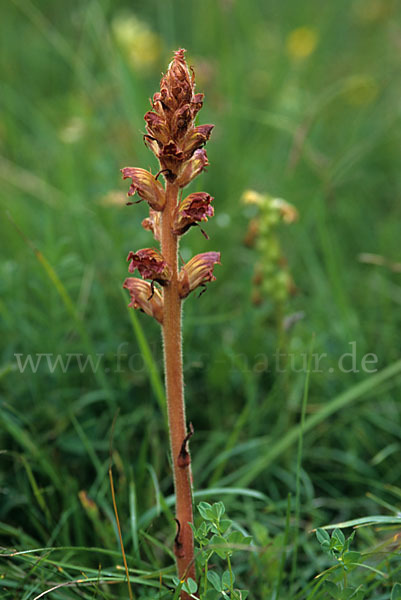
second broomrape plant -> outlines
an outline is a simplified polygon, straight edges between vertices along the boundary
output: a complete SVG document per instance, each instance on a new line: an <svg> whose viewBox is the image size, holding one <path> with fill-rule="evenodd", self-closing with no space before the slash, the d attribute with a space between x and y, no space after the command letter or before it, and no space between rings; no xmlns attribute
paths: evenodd
<svg viewBox="0 0 401 600"><path fill-rule="evenodd" d="M131 296L130 306L140 309L157 320L162 326L164 345L164 359L169 429L176 500L176 512L177 532L174 549L179 577L182 581L190 577L196 579L195 573L193 533L190 525L193 521L191 461L188 444L192 429L187 432L184 401L181 322L182 302L194 289L216 279L213 274L214 265L220 262L220 252L209 252L198 254L178 270L178 249L180 237L193 226L213 216L212 197L206 192L192 193L182 199L182 190L209 165L207 155L203 148L210 137L213 125L195 126L195 118L203 104L203 94L195 93L194 73L189 70L184 57L185 51L181 49L176 51L174 57L160 83L160 91L153 95L152 110L144 115L147 133L144 137L145 144L156 156L160 164L160 170L157 176L143 169L127 167L122 170L123 178L132 180L128 195L138 194L139 198L150 204L149 217L142 222L142 226L153 233L154 237L160 244L161 252L151 248L141 249L128 254L129 273L139 272L143 279L128 277L124 283ZM164 187L157 177L162 175L164 179ZM183 592L182 598L189 597Z"/></svg>

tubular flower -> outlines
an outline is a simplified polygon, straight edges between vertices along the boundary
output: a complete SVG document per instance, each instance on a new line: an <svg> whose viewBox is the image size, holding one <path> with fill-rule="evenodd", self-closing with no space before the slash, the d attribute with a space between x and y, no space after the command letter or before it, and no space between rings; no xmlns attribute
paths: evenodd
<svg viewBox="0 0 401 600"><path fill-rule="evenodd" d="M132 273L137 269L142 277L145 279L150 279L157 282L161 285L167 285L171 278L171 273L167 264L161 255L156 251L149 248L139 250L135 253L131 251L127 257L127 261L131 261L129 265L129 272Z"/></svg>
<svg viewBox="0 0 401 600"><path fill-rule="evenodd" d="M198 287L216 279L212 272L215 264L220 262L220 252L206 252L195 256L181 268L179 275L179 289L180 297L183 298L187 297L189 293Z"/></svg>
<svg viewBox="0 0 401 600"><path fill-rule="evenodd" d="M128 306L141 310L150 316L154 317L161 325L163 321L163 300L159 291L148 282L142 280L137 278L127 278L123 284L123 288L128 289L132 300Z"/></svg>
<svg viewBox="0 0 401 600"><path fill-rule="evenodd" d="M206 168L209 164L207 157L206 151L202 149L197 149L194 153L190 160L185 163L178 177L178 183L181 188L185 187L198 175Z"/></svg>
<svg viewBox="0 0 401 600"><path fill-rule="evenodd" d="M214 125L203 125L195 127L194 122L196 116L203 104L203 94L194 94L195 86L194 75L189 70L184 57L185 50L181 49L176 51L174 57L160 83L160 92L153 94L152 109L145 114L146 128L145 142L159 160L167 180L174 181L182 169L184 163L190 159L194 152L207 143Z"/></svg>
<svg viewBox="0 0 401 600"><path fill-rule="evenodd" d="M197 222L206 221L214 215L214 210L210 203L215 199L205 192L199 192L197 193L193 193L186 197L176 209L176 213L173 232L177 235L183 235L191 226L196 225Z"/></svg>
<svg viewBox="0 0 401 600"><path fill-rule="evenodd" d="M184 153L187 155L192 156L193 152L198 149L202 147L206 144L210 137L212 131L215 125L201 125L190 130L185 138L184 143Z"/></svg>
<svg viewBox="0 0 401 600"><path fill-rule="evenodd" d="M161 183L149 172L140 168L135 168L127 167L120 170L123 174L123 179L131 178L132 182L128 192L128 196L132 196L137 192L142 200L146 201L153 210L162 211L166 202L164 189Z"/></svg>

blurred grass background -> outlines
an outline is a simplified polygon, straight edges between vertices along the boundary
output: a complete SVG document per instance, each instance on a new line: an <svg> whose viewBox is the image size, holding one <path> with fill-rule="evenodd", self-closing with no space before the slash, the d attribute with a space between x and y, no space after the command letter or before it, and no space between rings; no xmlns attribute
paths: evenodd
<svg viewBox="0 0 401 600"><path fill-rule="evenodd" d="M147 211L144 205L125 207L127 185L121 181L119 169L124 166L157 167L142 141L144 113L175 48L184 47L196 72L197 89L206 95L199 123L216 123L208 151L211 167L202 177L201 188L215 197L216 217L207 224L208 242L194 229L182 241L183 260L200 251L221 250L223 260L215 282L199 300L192 296L185 304L184 331L187 411L197 433L191 441L195 488L211 500L223 499L230 515L265 551L243 558L238 569L253 598L270 598L282 550L288 492L292 494L292 534L286 550L289 562L300 545L291 578L295 592L325 565L308 530L325 523L398 509L401 496L400 360L400 95L400 5L394 0L339 0L335 3L220 0L79 1L10 0L1 6L0 186L2 257L1 266L1 418L0 545L21 549L53 546L95 548L110 552L66 550L33 577L27 564L4 559L0 567L5 598L35 598L48 582L74 576L74 560L86 574L120 561L107 471L112 420L118 408L114 437L115 486L127 553L136 569L170 568L174 521L166 499L172 493L163 405L160 335L157 324L143 314L130 314L120 288L127 273L126 254L154 242L139 226ZM278 344L271 298L256 307L250 302L255 251L243 245L251 213L239 200L247 188L285 198L299 209L299 221L279 233L298 292L286 303L285 314L305 313L287 334L284 350L301 359L315 337L313 352L328 353L321 372L311 373L301 467L296 455L305 372L289 368L279 373L273 360ZM102 354L99 370L81 372L74 360L66 372L41 365L36 373L18 370L14 354ZM379 374L341 371L336 364L354 340L359 364L365 353L377 354ZM365 529L360 534L366 545L373 546L381 535ZM362 253L379 254L381 264L367 264L357 258ZM82 597L62 590L51 595L55 598ZM126 597L122 588L98 597ZM297 489L300 496L300 513L297 519Z"/></svg>

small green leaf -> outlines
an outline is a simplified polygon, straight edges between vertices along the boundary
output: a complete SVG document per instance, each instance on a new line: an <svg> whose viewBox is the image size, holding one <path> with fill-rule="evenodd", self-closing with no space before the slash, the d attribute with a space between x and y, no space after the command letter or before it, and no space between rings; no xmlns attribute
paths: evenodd
<svg viewBox="0 0 401 600"><path fill-rule="evenodd" d="M195 538L200 542L204 543L208 541L207 535L210 530L211 526L212 526L210 522L208 522L202 521L202 522L198 529L193 528Z"/></svg>
<svg viewBox="0 0 401 600"><path fill-rule="evenodd" d="M363 600L365 595L365 593L361 585L357 588L350 586L342 590L340 597L339 595L339 600Z"/></svg>
<svg viewBox="0 0 401 600"><path fill-rule="evenodd" d="M334 540L336 544L337 546L337 544L341 546L341 548L343 548L345 544L345 537L341 529L336 528L332 533L332 541Z"/></svg>
<svg viewBox="0 0 401 600"><path fill-rule="evenodd" d="M213 523L209 523L209 528L212 533L217 534L219 535L220 533L219 527L215 524Z"/></svg>
<svg viewBox="0 0 401 600"><path fill-rule="evenodd" d="M197 507L199 512L203 518L204 519L208 521L213 520L214 516L214 514L212 510L212 506L208 503L203 501L199 503Z"/></svg>
<svg viewBox="0 0 401 600"><path fill-rule="evenodd" d="M232 550L228 546L225 540L219 536L215 535L210 539L209 543L213 550L220 557L224 559L232 554Z"/></svg>
<svg viewBox="0 0 401 600"><path fill-rule="evenodd" d="M196 593L197 589L197 584L192 578L188 578L184 584L182 589L187 592L187 593L192 594Z"/></svg>
<svg viewBox="0 0 401 600"><path fill-rule="evenodd" d="M229 544L234 546L237 545L247 545L251 544L252 540L253 539L249 536L244 536L241 532L237 531L233 531L227 536L227 540Z"/></svg>
<svg viewBox="0 0 401 600"><path fill-rule="evenodd" d="M347 550L349 549L352 542L355 536L355 530L354 530L351 535L347 538L346 544L346 548Z"/></svg>
<svg viewBox="0 0 401 600"><path fill-rule="evenodd" d="M207 574L207 578L212 585L215 589L216 590L220 592L222 591L222 586L221 581L219 576L216 572L212 571L208 571Z"/></svg>
<svg viewBox="0 0 401 600"><path fill-rule="evenodd" d="M202 522L198 529L198 534L201 535L206 535L208 530L208 528L210 525L210 523L205 523L207 522L203 521Z"/></svg>
<svg viewBox="0 0 401 600"><path fill-rule="evenodd" d="M225 506L223 502L221 501L218 502L213 504L212 506L212 510L216 520L219 521L221 517L225 512Z"/></svg>
<svg viewBox="0 0 401 600"><path fill-rule="evenodd" d="M361 553L356 551L349 551L344 553L343 558L344 563L346 564L358 562L359 558L360 560Z"/></svg>
<svg viewBox="0 0 401 600"><path fill-rule="evenodd" d="M328 531L318 528L316 531L316 536L320 544L322 545L327 542L329 545L330 543L330 535L326 532Z"/></svg>
<svg viewBox="0 0 401 600"><path fill-rule="evenodd" d="M229 519L222 519L220 522L220 529L221 533L225 533L229 528L232 524L232 521Z"/></svg>
<svg viewBox="0 0 401 600"><path fill-rule="evenodd" d="M393 588L391 594L391 600L401 600L401 585L400 583L396 583Z"/></svg>
<svg viewBox="0 0 401 600"><path fill-rule="evenodd" d="M222 582L223 588L225 588L230 589L231 585L230 576L230 572L227 570L223 572L222 578ZM234 584L235 580L235 576L233 572L232 574L232 584Z"/></svg>
<svg viewBox="0 0 401 600"><path fill-rule="evenodd" d="M338 600L340 596L341 592L341 591L336 584L330 581L326 580L324 583L324 591L328 593L330 597L336 600Z"/></svg>

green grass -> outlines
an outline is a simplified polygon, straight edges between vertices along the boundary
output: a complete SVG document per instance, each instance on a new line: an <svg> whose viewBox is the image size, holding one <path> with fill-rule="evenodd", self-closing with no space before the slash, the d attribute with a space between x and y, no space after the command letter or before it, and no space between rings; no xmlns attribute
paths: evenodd
<svg viewBox="0 0 401 600"><path fill-rule="evenodd" d="M172 597L167 588L158 596L161 581L172 588L175 525L164 408L161 338L158 325L145 315L129 313L120 289L127 272L127 251L153 244L148 233L139 228L147 207L123 205L127 188L118 171L123 166L157 167L142 141L144 112L174 49L185 46L206 100L199 120L216 125L207 149L211 165L198 186L214 196L216 216L206 226L210 241L194 230L182 240L182 258L210 249L223 253L216 281L201 298L191 297L185 302L184 341L187 410L196 432L191 442L196 499L223 500L237 527L253 536L255 549L233 555L234 570L241 588L249 589L251 600L329 598L313 577L332 565L311 532L312 528L374 516L395 517L401 502L401 430L399 345L401 290L399 264L400 168L399 6L391 0L288 1L168 0L162 2L9 0L1 8L0 77L1 328L0 395L0 544L6 556L0 557L0 598L30 600L61 583L47 598L128 598L108 478L111 428L117 410L112 452L117 503L135 597ZM239 199L247 187L284 198L296 206L301 219L279 233L298 292L285 305L285 314L305 312L287 335L284 350L302 359L315 335L313 352L327 355L320 372L310 372L305 418L300 424L306 372L275 369L277 342L272 299L255 308L251 301L252 274L257 253L243 244L250 214ZM368 599L389 598L392 587L401 577L394 523L359 528L354 545L367 554L366 563L386 573L387 579L358 568L349 575L355 585L364 584ZM134 67L116 37L116 18L134 14L158 36L159 54L143 68ZM44 358L36 373L19 371L14 354L101 355L98 371L82 370L74 357L65 373L47 368ZM300 61L288 54L288 36L298 27L310 27L317 35L316 49ZM359 372L341 372L338 359L350 350L355 341ZM376 354L378 373L364 373L359 364L366 353ZM383 255L390 267L362 263L360 253ZM268 359L269 370L257 368ZM120 205L106 199L119 197Z"/></svg>

